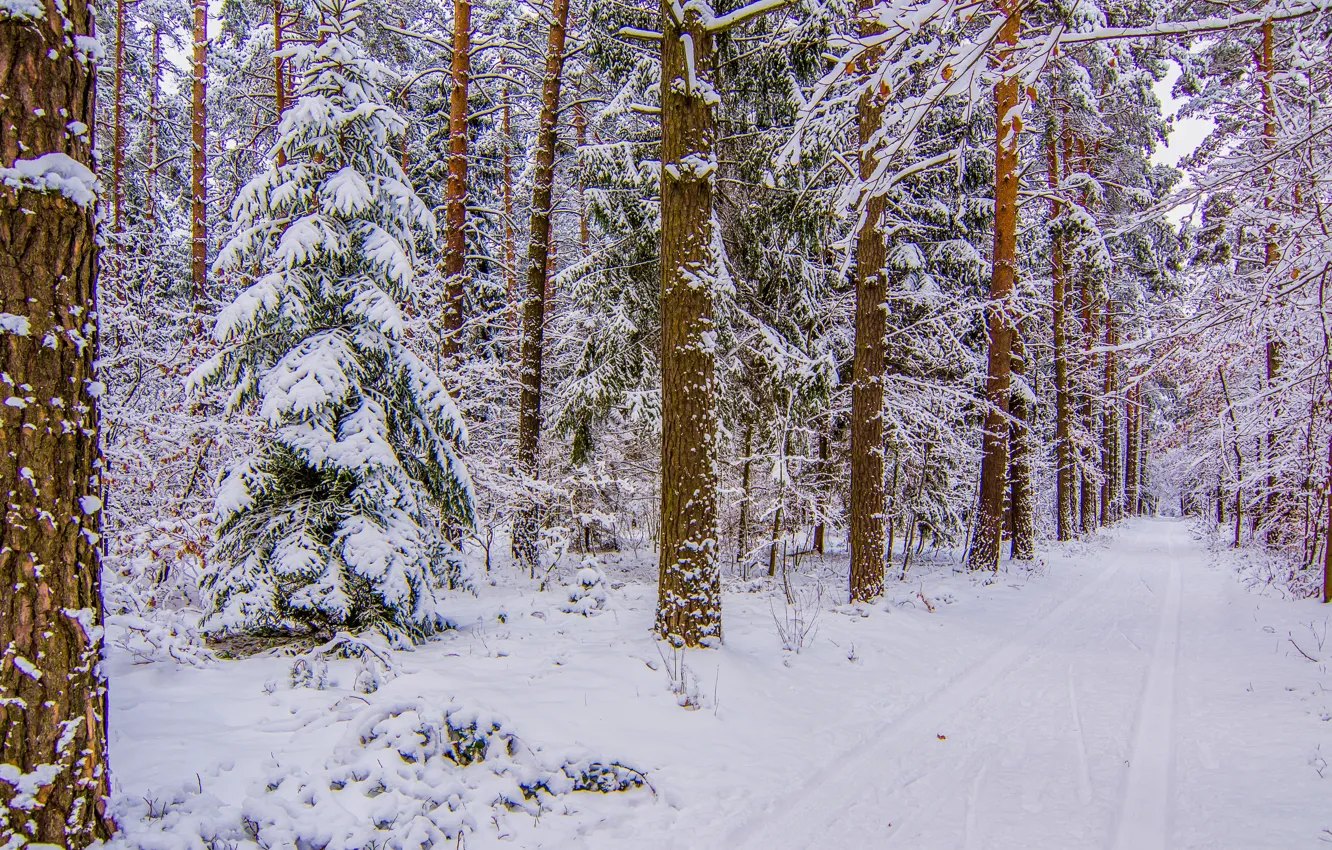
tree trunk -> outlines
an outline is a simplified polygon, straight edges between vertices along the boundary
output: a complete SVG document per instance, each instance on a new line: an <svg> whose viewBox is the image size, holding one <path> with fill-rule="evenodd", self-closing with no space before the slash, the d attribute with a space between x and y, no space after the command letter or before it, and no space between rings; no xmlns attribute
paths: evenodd
<svg viewBox="0 0 1332 850"><path fill-rule="evenodd" d="M1139 441L1139 432L1141 417L1139 406L1140 386L1135 384L1128 393L1125 415L1125 453L1124 476L1125 501L1124 510L1128 516L1136 516L1140 514L1139 457L1140 450Z"/></svg>
<svg viewBox="0 0 1332 850"><path fill-rule="evenodd" d="M819 514L814 531L813 544L814 550L820 555L824 555L826 548L826 523L824 517L826 506L820 489L820 494L816 498L816 503ZM827 476L830 451L829 439L826 434L820 433L818 438L819 456L819 470L821 476Z"/></svg>
<svg viewBox="0 0 1332 850"><path fill-rule="evenodd" d="M1001 0L998 10L1007 17L998 35L1000 80L994 86L997 125L995 149L995 210L993 267L987 318L988 342L988 367L985 396L986 410L982 448L980 495L976 530L967 559L971 570L998 570L1000 554L1008 467L1009 410L1011 354L1014 331L1007 303L1014 289L1016 265L1018 185L1019 180L1020 86L1015 67L1016 46L1020 32L1021 12L1016 0Z"/></svg>
<svg viewBox="0 0 1332 850"><path fill-rule="evenodd" d="M866 602L882 595L884 582L884 464L883 403L886 356L886 303L887 293L886 247L881 225L886 201L878 195L865 200L863 217L857 234L856 263L855 351L853 364L852 415L850 428L849 593L851 602ZM884 103L867 89L860 97L857 114L859 133L859 173L862 180L868 180L877 165L876 152L871 146L874 134L880 129ZM879 28L862 18L860 35L868 37L878 32ZM865 74L878 59L878 51L870 51L862 60ZM872 7L870 0L859 0L862 13Z"/></svg>
<svg viewBox="0 0 1332 850"><path fill-rule="evenodd" d="M590 233L585 198L585 182L581 167L577 175L577 211L579 222L579 234L580 256L583 260L590 256ZM587 119L582 102L576 102L573 107L573 126L575 130L575 139L576 149L580 151L586 144Z"/></svg>
<svg viewBox="0 0 1332 850"><path fill-rule="evenodd" d="M1052 318L1056 400L1056 503L1057 539L1067 541L1073 537L1075 500L1074 483L1075 466L1071 438L1071 411L1066 319L1067 295L1063 235L1057 232L1051 235ZM1053 194L1060 184L1060 167L1057 134L1052 117L1046 133L1048 187ZM1057 220L1062 210L1062 203L1053 196L1050 201L1050 219Z"/></svg>
<svg viewBox="0 0 1332 850"><path fill-rule="evenodd" d="M1033 475L1031 460L1033 455L1033 433L1031 428L1034 412L1025 382L1010 392L1010 409L1013 419L1010 428L1009 496L1012 524L1011 557L1017 560L1032 560L1035 556L1035 528ZM1023 336L1030 335L1030 329L1024 326L1013 338L1012 372L1023 379L1030 370Z"/></svg>
<svg viewBox="0 0 1332 850"><path fill-rule="evenodd" d="M750 508L752 496L752 446L754 425L747 421L745 428L742 469L742 499L740 504L737 533L737 561L741 568L743 577L747 578L748 540L748 531Z"/></svg>
<svg viewBox="0 0 1332 850"><path fill-rule="evenodd" d="M157 173L159 166L158 117L160 93L162 52L162 35L160 26L154 23L152 33L152 57L150 67L150 82L147 137L147 161L145 170L147 217L150 222L155 221L156 209Z"/></svg>
<svg viewBox="0 0 1332 850"><path fill-rule="evenodd" d="M279 123L286 106L285 57L280 54L284 46L283 41L284 29L282 0L274 0L273 7L274 53L275 118L275 130ZM282 166L286 161L286 155L284 150L278 149L276 156L277 165Z"/></svg>
<svg viewBox="0 0 1332 850"><path fill-rule="evenodd" d="M471 0L454 0L453 41L450 96L448 176L446 181L443 268L446 294L443 314L442 353L449 360L461 353L466 283L466 211L468 148L468 88L470 76L470 26Z"/></svg>
<svg viewBox="0 0 1332 850"><path fill-rule="evenodd" d="M661 54L661 275L662 465L660 574L656 632L676 646L716 646L722 638L720 576L717 555L716 403L713 298L718 259L714 250L711 178L716 169L713 105L719 100L712 86L713 40L699 6L663 0Z"/></svg>
<svg viewBox="0 0 1332 850"><path fill-rule="evenodd" d="M123 230L125 126L124 103L125 52L126 24L126 0L116 0L115 11L115 51L113 93L111 195L112 215L112 237L119 237Z"/></svg>
<svg viewBox="0 0 1332 850"><path fill-rule="evenodd" d="M518 449L518 465L525 474L535 479L538 475L539 445L541 430L541 398L543 370L545 307L551 227L552 192L558 115L563 72L569 0L552 0L547 56L535 155L535 170L529 231L530 235L526 293L523 304ZM538 562L539 505L529 503L515 517L513 542L515 555L530 567Z"/></svg>
<svg viewBox="0 0 1332 850"><path fill-rule="evenodd" d="M191 266L192 298L198 310L207 291L207 212L206 208L207 136L206 78L207 66L207 0L193 0L193 55L191 129L192 150L191 165Z"/></svg>
<svg viewBox="0 0 1332 850"><path fill-rule="evenodd" d="M1111 350L1104 355L1104 374L1101 431L1101 451L1103 459L1103 469L1101 507L1101 524L1106 525L1119 520L1119 509L1122 497L1120 478L1119 438L1118 365L1115 352ZM1108 349L1119 343L1115 321L1113 301L1107 300L1105 318L1105 342Z"/></svg>
<svg viewBox="0 0 1332 850"><path fill-rule="evenodd" d="M8 494L0 538L0 763L9 773L0 773L0 839L12 847L50 845L77 850L109 837L114 826L104 812L109 790L105 727L106 689L101 675L102 613L100 594L101 472L98 401L103 386L96 381L96 205L92 195L91 133L71 134L68 123L95 124L96 67L75 45L94 36L93 14L86 0L46 1L39 19L12 14L0 22L0 164L7 168L51 154L65 154L63 190L13 177L0 190L0 307L7 320L0 338L0 370L12 396L0 409L0 484Z"/></svg>

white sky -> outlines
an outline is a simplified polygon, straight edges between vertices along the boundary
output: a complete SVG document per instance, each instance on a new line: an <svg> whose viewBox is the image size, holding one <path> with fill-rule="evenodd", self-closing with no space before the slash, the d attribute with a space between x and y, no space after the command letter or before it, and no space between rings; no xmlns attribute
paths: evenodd
<svg viewBox="0 0 1332 850"><path fill-rule="evenodd" d="M1174 119L1166 146L1158 146L1150 158L1152 163L1176 166L1181 158L1193 152L1213 128L1212 121L1196 118ZM1184 102L1173 97L1170 92L1181 73L1178 64L1172 64L1166 77L1154 86L1154 91L1162 104L1164 115L1172 119ZM1178 223L1193 210L1191 203L1171 210L1166 216L1172 221ZM1187 186L1189 181L1186 175L1179 188Z"/></svg>

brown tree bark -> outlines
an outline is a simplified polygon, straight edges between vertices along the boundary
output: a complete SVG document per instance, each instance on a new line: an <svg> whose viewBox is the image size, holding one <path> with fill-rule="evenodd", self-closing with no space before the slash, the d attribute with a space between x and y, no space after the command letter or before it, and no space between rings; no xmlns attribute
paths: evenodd
<svg viewBox="0 0 1332 850"><path fill-rule="evenodd" d="M0 844L78 848L109 838L114 826L104 812L109 786L105 729L106 689L100 673L102 614L100 595L101 472L98 401L102 388L93 369L97 351L95 205L92 196L92 133L70 134L68 122L95 123L96 64L75 44L94 35L93 14L86 0L45 0L42 16L12 15L0 21L0 166L7 168L51 154L64 154L66 177L76 162L86 175L87 193L14 178L0 188L0 312L6 318L0 336L0 369L9 399L0 408L0 485L7 494L0 531L0 762L9 772L0 774Z"/></svg>
<svg viewBox="0 0 1332 850"><path fill-rule="evenodd" d="M1036 533L1032 460L1033 448L1032 420L1034 412L1027 396L1027 390L1024 384L1021 389L1015 388L1010 392L1010 411L1013 420L1010 425L1009 499L1012 523L1011 558L1018 560L1032 560L1035 556L1035 543ZM1024 327L1013 334L1012 373L1020 379L1029 372L1024 336L1030 335L1030 328Z"/></svg>
<svg viewBox="0 0 1332 850"><path fill-rule="evenodd" d="M113 237L119 236L123 232L124 170L125 135L124 94L126 22L126 0L115 0L115 53L113 75L112 152L111 196Z"/></svg>
<svg viewBox="0 0 1332 850"><path fill-rule="evenodd" d="M677 646L716 646L722 638L720 576L717 553L716 401L713 305L713 286L719 260L713 249L712 176L716 168L713 105L719 99L713 89L713 38L698 7L688 4L676 18L680 4L665 0L661 4L661 261L662 462L660 574L656 634ZM692 52L692 75L687 66L686 49Z"/></svg>
<svg viewBox="0 0 1332 850"><path fill-rule="evenodd" d="M1075 501L1074 482L1075 467L1071 433L1071 404L1069 388L1069 363L1066 318L1067 300L1067 271L1064 256L1064 237L1058 232L1051 234L1052 326L1056 400L1056 502L1057 538L1062 542L1073 538ZM1046 135L1047 165L1047 182L1052 195L1060 184L1061 169L1055 120L1051 116ZM1062 202L1052 196L1050 203L1050 220L1058 219L1062 211Z"/></svg>
<svg viewBox="0 0 1332 850"><path fill-rule="evenodd" d="M748 532L750 508L752 496L752 453L754 425L747 421L745 428L742 468L742 497L740 505L737 532L737 561L741 567L743 576L747 579L748 545Z"/></svg>
<svg viewBox="0 0 1332 850"><path fill-rule="evenodd" d="M273 0L274 62L275 110L275 128L279 125L286 106L286 76L285 71L286 57L280 55L284 47L284 32L285 26L282 0ZM278 166L284 165L286 161L285 151L279 147L276 156Z"/></svg>
<svg viewBox="0 0 1332 850"><path fill-rule="evenodd" d="M1120 475L1119 440L1118 362L1114 350L1105 352L1103 362L1104 370L1101 427L1102 480L1101 495L1101 525L1108 525L1118 520L1122 496ZM1118 333L1115 318L1113 300L1107 299L1105 314L1105 343L1108 349L1118 344Z"/></svg>
<svg viewBox="0 0 1332 850"><path fill-rule="evenodd" d="M149 100L147 136L147 161L145 170L147 214L148 221L154 221L156 212L157 171L159 167L158 115L160 95L162 52L162 35L160 26L154 23L152 33L152 58L150 63Z"/></svg>
<svg viewBox="0 0 1332 850"><path fill-rule="evenodd" d="M1125 501L1124 510L1128 516L1136 516L1140 514L1140 485L1139 472L1140 450L1140 427L1141 421L1140 400L1141 390L1139 385L1134 384L1128 394L1125 414L1125 453L1124 476Z"/></svg>
<svg viewBox="0 0 1332 850"><path fill-rule="evenodd" d="M461 352L466 290L466 213L468 146L468 88L470 77L470 30L471 0L454 0L453 39L450 98L448 175L446 183L443 264L446 294L443 316L442 352L446 358L454 358Z"/></svg>
<svg viewBox="0 0 1332 850"><path fill-rule="evenodd" d="M993 262L989 304L987 308L988 356L980 489L976 530L967 558L971 570L998 570L1004 517L1004 501L1008 472L1009 410L1011 355L1014 330L1007 303L1015 287L1018 185L1019 180L1020 82L1015 69L1016 45L1020 34L1021 12L1017 0L1000 0L997 9L1006 19L998 35L1000 79L993 87L997 122L995 150L995 210Z"/></svg>
<svg viewBox="0 0 1332 850"><path fill-rule="evenodd" d="M813 549L820 555L825 554L826 544L826 522L824 518L824 511L826 507L822 495L816 498L816 503L819 513L813 536ZM818 437L819 471L821 476L829 476L830 442L826 433L820 433Z"/></svg>
<svg viewBox="0 0 1332 850"><path fill-rule="evenodd" d="M883 405L886 362L886 309L887 291L886 246L881 224L887 203L881 195L866 198L856 244L855 352L854 356L850 434L849 569L849 595L851 602L867 602L881 595L884 588L885 554L884 432ZM880 128L884 104L869 88L861 94L857 110L859 141L859 175L862 180L870 179L878 161L872 137ZM862 60L862 72L868 74L879 59L879 52L871 49ZM871 37L880 29L862 18L861 37ZM874 5L868 0L860 0L860 10L865 13Z"/></svg>
<svg viewBox="0 0 1332 850"><path fill-rule="evenodd" d="M543 370L545 307L548 278L554 160L564 61L569 0L552 0L548 46L536 147L526 291L524 300L521 349L518 451L518 465L526 475L536 479L539 472L539 446L541 430L541 398ZM533 569L538 562L539 505L531 504L522 507L515 517L513 539L514 555Z"/></svg>
<svg viewBox="0 0 1332 850"><path fill-rule="evenodd" d="M206 146L207 134L206 80L207 66L207 0L193 0L193 38L191 130L192 151L191 162L191 266L192 298L198 310L207 291L207 242L208 238L206 200L207 154Z"/></svg>

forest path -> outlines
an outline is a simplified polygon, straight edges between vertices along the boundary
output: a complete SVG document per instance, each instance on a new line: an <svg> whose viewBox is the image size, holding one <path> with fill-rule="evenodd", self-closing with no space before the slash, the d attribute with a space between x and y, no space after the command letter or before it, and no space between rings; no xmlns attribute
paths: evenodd
<svg viewBox="0 0 1332 850"><path fill-rule="evenodd" d="M1244 839L1244 811L1226 811L1210 783L1224 760L1244 778L1230 777L1223 796L1279 799L1279 778L1297 767L1271 757L1246 765L1241 759L1257 755L1234 740L1270 724L1270 701L1245 697L1245 679L1263 676L1273 645L1255 639L1246 592L1229 572L1209 567L1209 556L1184 523L1138 519L1128 524L1101 557L1097 577L1022 633L979 653L975 665L882 727L726 837L727 848L901 847L922 850L933 848L1091 848L1149 850L1189 847L1287 847L1268 832ZM1183 802L1176 777L1188 770ZM1253 814L1253 798L1242 808Z"/></svg>

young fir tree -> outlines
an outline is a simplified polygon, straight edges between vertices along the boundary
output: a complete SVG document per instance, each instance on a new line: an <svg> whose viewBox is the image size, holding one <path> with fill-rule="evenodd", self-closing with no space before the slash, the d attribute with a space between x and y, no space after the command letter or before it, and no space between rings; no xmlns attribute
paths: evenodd
<svg viewBox="0 0 1332 850"><path fill-rule="evenodd" d="M234 232L215 265L255 280L218 318L215 333L224 350L195 371L191 384L217 382L232 388L231 407L253 400L275 431L258 452L230 469L216 499L219 528L217 560L203 581L212 607L206 625L215 630L277 628L296 621L322 630L375 628L396 640L418 640L436 629L435 588L454 559L442 526L456 528L471 522L473 501L470 480L460 455L466 428L437 375L405 346L401 337L404 318L399 304L413 296L413 234L435 222L408 182L390 140L403 130L402 120L381 98L382 66L364 57L359 41L360 0L320 0L317 43L294 49L295 65L304 68L294 102L281 119L274 158L241 192L233 206Z"/></svg>

